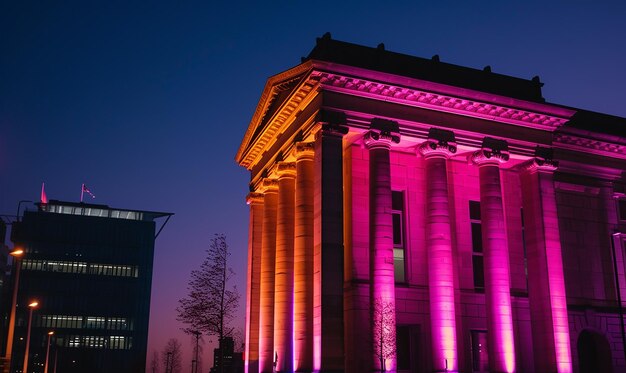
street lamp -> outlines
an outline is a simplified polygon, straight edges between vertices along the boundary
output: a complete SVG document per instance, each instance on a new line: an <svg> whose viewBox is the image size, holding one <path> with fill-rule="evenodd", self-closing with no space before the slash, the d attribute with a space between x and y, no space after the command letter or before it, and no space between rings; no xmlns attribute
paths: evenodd
<svg viewBox="0 0 626 373"><path fill-rule="evenodd" d="M49 331L48 333L46 355L45 362L44 373L48 373L48 369L49 363L48 365L49 360L50 342L51 338L54 333L54 331Z"/></svg>
<svg viewBox="0 0 626 373"><path fill-rule="evenodd" d="M29 313L28 325L27 330L27 335L25 351L24 358L23 368L22 372L27 373L28 371L29 346L30 342L31 329L32 317L34 309L40 304L36 301L31 301L31 303L27 306L30 308Z"/></svg>
<svg viewBox="0 0 626 373"><path fill-rule="evenodd" d="M14 250L9 253L14 259L15 269L15 276L12 299L8 329L7 334L7 341L5 353L5 359L3 373L9 373L10 371L12 350L15 325L16 311L17 298L21 265L21 261L20 260L24 254L24 250L20 248L14 248Z"/></svg>

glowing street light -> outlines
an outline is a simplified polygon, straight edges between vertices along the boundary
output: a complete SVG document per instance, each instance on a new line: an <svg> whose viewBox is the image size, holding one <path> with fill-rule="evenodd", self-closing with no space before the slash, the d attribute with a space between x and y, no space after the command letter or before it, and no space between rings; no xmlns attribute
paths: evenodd
<svg viewBox="0 0 626 373"><path fill-rule="evenodd" d="M25 351L24 358L23 368L22 372L27 373L28 371L29 346L30 342L31 329L32 317L34 309L40 304L36 301L31 301L31 303L27 306L30 308L29 313L28 325L27 330L27 335Z"/></svg>
<svg viewBox="0 0 626 373"><path fill-rule="evenodd" d="M49 331L48 333L46 355L45 362L44 373L48 373L49 360L50 342L51 338L54 333L54 331Z"/></svg>
<svg viewBox="0 0 626 373"><path fill-rule="evenodd" d="M15 276L9 322L7 334L7 340L5 354L5 363L3 373L9 373L10 371L12 350L15 325L17 298L21 265L21 259L24 254L24 250L20 248L16 248L8 254L14 257L15 271Z"/></svg>

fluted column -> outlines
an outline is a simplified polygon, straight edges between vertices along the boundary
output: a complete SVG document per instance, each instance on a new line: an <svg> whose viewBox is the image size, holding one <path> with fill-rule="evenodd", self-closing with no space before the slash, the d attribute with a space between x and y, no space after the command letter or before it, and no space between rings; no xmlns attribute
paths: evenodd
<svg viewBox="0 0 626 373"><path fill-rule="evenodd" d="M394 354L388 354L386 349L395 347L395 288L393 246L391 173L390 172L390 149L392 142L399 142L399 137L387 131L381 131L373 129L366 133L364 140L369 152L369 188L370 248L369 252L370 262L370 307L372 315L372 328L373 366L377 369L385 368L394 371L396 366Z"/></svg>
<svg viewBox="0 0 626 373"><path fill-rule="evenodd" d="M567 373L572 372L572 367L569 328L561 246L553 177L557 162L539 156L522 164L520 176L522 189L525 237L528 263L528 286L535 365L536 372L552 372Z"/></svg>
<svg viewBox="0 0 626 373"><path fill-rule="evenodd" d="M295 232L294 255L294 370L300 372L311 372L313 368L313 266L314 232L313 222L314 216L314 143L301 142L296 144L296 166L297 172L295 192Z"/></svg>
<svg viewBox="0 0 626 373"><path fill-rule="evenodd" d="M425 157L426 183L426 236L431 333L433 368L434 372L458 372L458 366L454 288L454 268L453 264L447 174L447 159L456 152L456 144L430 138L419 147L419 152Z"/></svg>
<svg viewBox="0 0 626 373"><path fill-rule="evenodd" d="M509 258L503 207L499 164L509 159L507 152L484 147L472 154L472 161L479 166L480 195L483 247L484 253L485 288L487 315L489 366L491 372L515 372L515 355L514 338L510 292L510 279Z"/></svg>
<svg viewBox="0 0 626 373"><path fill-rule="evenodd" d="M245 365L246 373L258 373L259 369L259 328L261 268L262 235L263 219L263 207L264 195L261 193L249 193L246 199L250 209L248 253L248 257L246 317Z"/></svg>
<svg viewBox="0 0 626 373"><path fill-rule="evenodd" d="M260 306L259 359L259 371L262 373L273 373L274 343L274 289L276 233L278 191L278 181L274 179L267 179L262 182L265 190L262 230L261 276L260 291L261 295Z"/></svg>
<svg viewBox="0 0 626 373"><path fill-rule="evenodd" d="M279 162L277 166L278 182L278 199L276 233L276 260L274 312L274 346L276 365L276 372L293 372L293 334L294 258L294 228L296 164L292 162Z"/></svg>
<svg viewBox="0 0 626 373"><path fill-rule="evenodd" d="M314 335L314 372L344 372L344 359L343 286L344 274L343 219L343 137L348 131L347 127L329 123L321 123L316 133L314 163L315 174L314 191Z"/></svg>

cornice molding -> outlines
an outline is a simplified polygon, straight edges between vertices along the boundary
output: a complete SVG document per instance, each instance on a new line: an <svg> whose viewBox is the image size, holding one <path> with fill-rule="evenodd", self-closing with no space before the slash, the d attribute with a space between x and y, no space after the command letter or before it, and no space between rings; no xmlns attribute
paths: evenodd
<svg viewBox="0 0 626 373"><path fill-rule="evenodd" d="M312 63L308 62L297 66L293 68L268 79L256 109L245 134L235 159L242 166L249 168L258 155L278 132L282 124L289 118L307 95L313 90L314 86L317 82L313 80L307 79L302 83L302 79L311 68ZM277 97L279 93L287 89L293 89L296 85L297 87L292 93L290 97L285 100L283 105L274 113L273 118L268 119L261 133L256 138L252 138L265 118L272 103ZM294 82L301 82L295 85Z"/></svg>
<svg viewBox="0 0 626 373"><path fill-rule="evenodd" d="M486 101L456 97L431 91L348 76L348 73L342 75L319 70L321 68L332 68L332 66L321 67L309 61L269 79L235 159L241 166L251 169L265 151L275 142L277 137L292 123L300 108L305 107L316 95L320 90L335 91L341 93L412 106L505 123L547 131L553 131L567 122L568 118L530 110L490 103ZM291 93L269 119L265 118L276 96L286 89L292 89ZM532 103L526 103L527 107L532 107ZM544 109L539 105L538 110ZM262 122L264 127L259 129Z"/></svg>
<svg viewBox="0 0 626 373"><path fill-rule="evenodd" d="M554 136L555 147L559 147L559 144L565 145L561 147L589 153L589 150L592 150L599 155L607 155L616 156L620 158L626 158L626 145L619 144L588 138L568 134L556 133Z"/></svg>
<svg viewBox="0 0 626 373"><path fill-rule="evenodd" d="M476 100L465 99L423 90L415 89L368 80L319 71L312 71L309 77L318 79L323 89L343 92L361 96L378 97L382 100L396 102L409 105L497 121L546 130L553 131L566 123L569 119L532 111L492 104Z"/></svg>

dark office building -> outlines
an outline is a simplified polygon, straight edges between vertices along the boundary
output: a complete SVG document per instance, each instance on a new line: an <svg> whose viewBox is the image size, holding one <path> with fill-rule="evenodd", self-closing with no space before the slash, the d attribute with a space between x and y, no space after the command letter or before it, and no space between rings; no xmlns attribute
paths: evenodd
<svg viewBox="0 0 626 373"><path fill-rule="evenodd" d="M22 372L29 310L27 305L34 299L40 304L33 312L28 372L43 372L48 332L53 330L50 353L50 373L56 363L56 371L66 373L77 372L104 373L145 372L154 245L156 226L155 219L172 215L167 213L118 209L102 205L53 201L39 205L36 211L26 211L20 222L14 224L11 237L15 247L21 247L26 251L21 263L16 324L11 372Z"/></svg>
<svg viewBox="0 0 626 373"><path fill-rule="evenodd" d="M0 314L4 317L5 313L6 306L10 301L10 295L11 297L10 289L7 289L8 271L8 248L5 244L7 226L3 220L0 220ZM1 323L0 321L0 337L5 335L7 320L3 317ZM0 355L2 355L5 350L5 338L3 337L0 343Z"/></svg>
<svg viewBox="0 0 626 373"><path fill-rule="evenodd" d="M224 352L223 356L224 373L244 373L243 354L240 352L235 352L233 337L223 337L219 343L219 347L214 349L213 362L213 366L210 370L210 373L220 373L220 364L219 359L221 348Z"/></svg>

